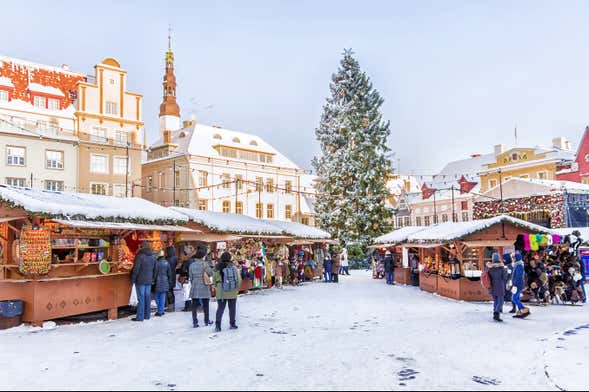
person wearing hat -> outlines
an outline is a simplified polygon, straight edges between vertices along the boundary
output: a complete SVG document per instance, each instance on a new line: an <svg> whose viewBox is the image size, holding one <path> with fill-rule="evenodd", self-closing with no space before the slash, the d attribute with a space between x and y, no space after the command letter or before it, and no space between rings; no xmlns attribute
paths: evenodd
<svg viewBox="0 0 589 392"><path fill-rule="evenodd" d="M154 278L154 285L155 287L154 298L157 305L157 310L156 317L160 317L164 315L165 311L166 295L170 289L171 271L169 262L166 260L164 250L161 250L158 255L158 259L156 263Z"/></svg>
<svg viewBox="0 0 589 392"><path fill-rule="evenodd" d="M394 285L395 284L394 279L394 264L393 257L390 251L387 250L385 253L384 262L384 267L386 278L386 284L390 285Z"/></svg>
<svg viewBox="0 0 589 392"><path fill-rule="evenodd" d="M131 280L135 286L138 300L137 313L136 317L131 320L133 321L141 322L150 319L151 303L151 287L154 281L155 268L156 264L156 257L148 241L143 241L135 258L133 269L131 275Z"/></svg>
<svg viewBox="0 0 589 392"><path fill-rule="evenodd" d="M216 285L217 293L217 307L215 327L215 332L221 332L222 318L227 304L229 308L230 325L230 329L238 329L236 322L236 311L237 299L242 279L237 267L232 262L232 257L230 253L226 252L221 255L219 262L215 268L214 277L214 281Z"/></svg>
<svg viewBox="0 0 589 392"><path fill-rule="evenodd" d="M491 283L491 287L490 291L494 302L493 313L493 319L498 322L502 322L503 321L500 316L503 309L506 287L508 280L508 272L498 253L492 253L492 262L487 264L488 272Z"/></svg>
<svg viewBox="0 0 589 392"><path fill-rule="evenodd" d="M528 317L530 313L529 309L524 307L522 303L520 298L521 294L525 287L525 272L523 259L521 253L515 253L515 261L513 273L512 302L516 305L517 309L516 314L512 317L517 318L523 318Z"/></svg>

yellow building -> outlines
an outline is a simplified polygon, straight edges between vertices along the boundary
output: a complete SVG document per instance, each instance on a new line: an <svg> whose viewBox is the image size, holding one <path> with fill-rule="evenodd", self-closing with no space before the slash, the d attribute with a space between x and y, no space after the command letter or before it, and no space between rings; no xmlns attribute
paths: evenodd
<svg viewBox="0 0 589 392"><path fill-rule="evenodd" d="M76 126L79 139L79 163L78 192L118 196L141 196L141 186L133 187L133 183L140 184L141 176L141 162L143 147L141 133L144 124L142 120L142 95L127 91L127 73L115 59L108 58L95 66L95 76L94 81L78 83L78 108L76 114Z"/></svg>
<svg viewBox="0 0 589 392"><path fill-rule="evenodd" d="M483 166L483 170L480 173L481 192L485 192L498 186L501 182L504 183L513 178L535 179L546 180L555 180L558 168L564 163L574 161L575 154L571 147L570 143L563 136L553 139L552 147L540 146L532 148L523 148L517 147L506 150L504 145L499 145L495 146L495 157L494 161Z"/></svg>

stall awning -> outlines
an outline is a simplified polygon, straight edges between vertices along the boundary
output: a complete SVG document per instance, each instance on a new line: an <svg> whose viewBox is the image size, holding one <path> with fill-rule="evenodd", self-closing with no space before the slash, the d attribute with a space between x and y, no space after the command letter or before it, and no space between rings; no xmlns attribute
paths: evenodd
<svg viewBox="0 0 589 392"><path fill-rule="evenodd" d="M407 248L423 248L427 249L439 247L445 245L441 243L425 243L421 244L411 243L405 243L407 244L403 244L402 247Z"/></svg>
<svg viewBox="0 0 589 392"><path fill-rule="evenodd" d="M243 237L229 234L205 233L196 233L179 233L176 238L176 242L204 242L208 243L238 241Z"/></svg>
<svg viewBox="0 0 589 392"><path fill-rule="evenodd" d="M167 225L159 225L139 224L131 223L109 222L83 221L58 219L51 219L55 222L66 226L85 229L100 229L123 230L153 231L174 232L198 233L201 231L179 226Z"/></svg>
<svg viewBox="0 0 589 392"><path fill-rule="evenodd" d="M16 220L27 218L26 216L21 216L23 217L3 217L5 218L0 217L0 223L4 223Z"/></svg>

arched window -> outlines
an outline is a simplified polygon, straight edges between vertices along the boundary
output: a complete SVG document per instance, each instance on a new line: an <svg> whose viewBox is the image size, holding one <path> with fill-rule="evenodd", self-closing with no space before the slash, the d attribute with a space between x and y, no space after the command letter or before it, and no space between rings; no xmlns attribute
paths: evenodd
<svg viewBox="0 0 589 392"><path fill-rule="evenodd" d="M250 143L251 146L258 146L258 143L254 140L253 139Z"/></svg>
<svg viewBox="0 0 589 392"><path fill-rule="evenodd" d="M233 142L236 143L241 143L240 139L236 137L234 139L233 137Z"/></svg>
<svg viewBox="0 0 589 392"><path fill-rule="evenodd" d="M222 138L220 134L215 134L213 137L213 138L218 140L222 140Z"/></svg>

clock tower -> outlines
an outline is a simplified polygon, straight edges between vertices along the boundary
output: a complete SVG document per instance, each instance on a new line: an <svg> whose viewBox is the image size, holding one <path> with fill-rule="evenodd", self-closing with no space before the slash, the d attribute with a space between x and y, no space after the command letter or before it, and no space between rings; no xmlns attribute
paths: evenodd
<svg viewBox="0 0 589 392"><path fill-rule="evenodd" d="M176 78L174 72L174 55L171 46L171 30L170 28L168 38L168 51L166 52L165 63L166 64L165 73L163 80L163 100L160 106L160 111L159 115L160 121L160 132L164 135L168 135L171 133L165 131L175 131L181 128L180 110L176 100Z"/></svg>

